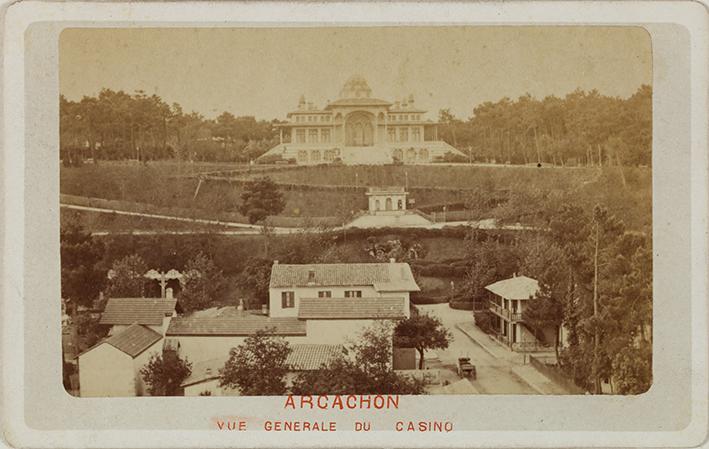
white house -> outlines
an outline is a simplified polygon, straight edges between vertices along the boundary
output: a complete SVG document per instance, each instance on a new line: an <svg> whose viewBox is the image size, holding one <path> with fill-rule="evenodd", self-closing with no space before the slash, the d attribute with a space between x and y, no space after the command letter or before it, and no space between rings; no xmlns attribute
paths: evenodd
<svg viewBox="0 0 709 449"><path fill-rule="evenodd" d="M163 335L171 318L176 315L176 299L170 297L166 298L110 298L107 302L99 322L100 324L113 326L108 334L113 334L123 330L135 323L146 326L162 335Z"/></svg>
<svg viewBox="0 0 709 449"><path fill-rule="evenodd" d="M148 361L151 355L162 351L162 335L146 326L134 324L104 339L78 356L80 380L80 397L119 397L148 395L146 388L139 371Z"/></svg>
<svg viewBox="0 0 709 449"><path fill-rule="evenodd" d="M537 280L524 276L515 275L511 278L499 281L485 287L491 294L489 310L496 316L497 338L513 350L525 351L544 350L552 349L555 342L555 330L550 328L540 329L533 329L523 321L523 313L530 301L534 301L539 291L539 284ZM563 329L560 329L560 343L564 340Z"/></svg>
<svg viewBox="0 0 709 449"><path fill-rule="evenodd" d="M306 325L308 341L322 343L338 345L344 345L356 339L366 328L371 327L377 320L390 320L397 321L409 317L408 300L402 297L394 298L384 297L386 298L332 298L324 300L320 298L302 298L299 305L298 318L306 321Z"/></svg>
<svg viewBox="0 0 709 449"><path fill-rule="evenodd" d="M310 307L319 302L324 305L328 301L335 299L363 299L374 300L382 298L390 298L403 300L404 317L409 317L409 300L410 292L420 290L414 279L410 266L406 263L396 263L393 259L388 263L292 264L279 264L276 260L272 268L269 287L269 316L274 317L298 317L301 300L310 299Z"/></svg>

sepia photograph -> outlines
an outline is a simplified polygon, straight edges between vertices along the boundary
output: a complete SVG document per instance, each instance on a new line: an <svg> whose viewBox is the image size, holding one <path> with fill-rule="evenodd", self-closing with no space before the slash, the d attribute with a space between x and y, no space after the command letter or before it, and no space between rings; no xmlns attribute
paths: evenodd
<svg viewBox="0 0 709 449"><path fill-rule="evenodd" d="M401 395L641 395L653 386L653 55L650 34L639 26L417 26L65 28L59 36L59 129L58 133L61 275L61 323L62 387L74 397L197 396L282 396L306 398L348 398L339 408L384 408Z"/></svg>

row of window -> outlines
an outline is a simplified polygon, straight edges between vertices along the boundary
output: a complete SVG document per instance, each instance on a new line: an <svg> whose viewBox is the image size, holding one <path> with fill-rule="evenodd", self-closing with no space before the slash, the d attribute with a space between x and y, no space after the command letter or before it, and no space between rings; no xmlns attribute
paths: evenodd
<svg viewBox="0 0 709 449"><path fill-rule="evenodd" d="M296 134L295 139L296 143L329 143L331 140L331 134L330 129L326 128L312 128L307 130L307 135L306 133L306 129L296 129Z"/></svg>
<svg viewBox="0 0 709 449"><path fill-rule="evenodd" d="M291 291L283 291L281 297L282 295L282 308L295 308L295 292ZM346 290L344 293L345 298L362 298L362 290ZM332 298L332 291L318 291L318 298Z"/></svg>
<svg viewBox="0 0 709 449"><path fill-rule="evenodd" d="M295 115L295 123L315 123L319 122L324 123L329 123L331 120L331 116L326 114L321 114L317 115ZM417 121L421 120L421 114L388 114L388 121ZM383 114L380 114L380 119L383 119ZM338 113L338 118L342 117Z"/></svg>
<svg viewBox="0 0 709 449"><path fill-rule="evenodd" d="M412 161L416 160L423 161L429 161L430 155L428 148L422 148L417 151L415 148L410 148L405 151L402 149L394 149L392 153L392 157L396 160L401 161Z"/></svg>
<svg viewBox="0 0 709 449"><path fill-rule="evenodd" d="M330 115L296 115L295 118L297 123L309 122L311 123L319 121L325 123L330 122L331 118Z"/></svg>
<svg viewBox="0 0 709 449"><path fill-rule="evenodd" d="M400 115L390 114L389 117L389 121L409 121L409 119L413 121L418 121L422 118L420 114L406 114Z"/></svg>
<svg viewBox="0 0 709 449"><path fill-rule="evenodd" d="M297 161L300 162L307 162L309 155L312 162L321 162L321 150L313 150L309 152L306 150L298 150ZM327 149L322 152L323 162L333 162L340 155L338 149Z"/></svg>
<svg viewBox="0 0 709 449"><path fill-rule="evenodd" d="M412 141L416 142L421 141L421 131L419 127L411 128L411 140L409 140L409 128L405 127L401 127L401 128L388 128L388 142L405 142ZM399 130L397 135L397 129Z"/></svg>

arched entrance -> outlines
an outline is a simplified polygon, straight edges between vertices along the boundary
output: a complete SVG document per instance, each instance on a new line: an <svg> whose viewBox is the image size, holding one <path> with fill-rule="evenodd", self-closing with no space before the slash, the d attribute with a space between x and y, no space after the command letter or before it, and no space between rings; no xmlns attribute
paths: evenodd
<svg viewBox="0 0 709 449"><path fill-rule="evenodd" d="M348 115L346 118L345 130L346 136L345 142L347 146L372 146L374 134L371 115L364 112L355 112Z"/></svg>
<svg viewBox="0 0 709 449"><path fill-rule="evenodd" d="M385 203L385 210L387 211L391 211L392 209L392 199L390 198L386 198Z"/></svg>

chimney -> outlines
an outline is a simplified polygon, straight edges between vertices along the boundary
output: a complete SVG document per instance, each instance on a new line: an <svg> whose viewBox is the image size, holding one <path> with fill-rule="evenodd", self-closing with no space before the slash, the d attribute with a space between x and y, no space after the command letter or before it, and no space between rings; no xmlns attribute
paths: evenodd
<svg viewBox="0 0 709 449"><path fill-rule="evenodd" d="M515 272L513 272L513 276L511 277L516 278L517 277L517 273Z"/></svg>
<svg viewBox="0 0 709 449"><path fill-rule="evenodd" d="M391 263L396 263L396 259L394 258L390 258L389 261Z"/></svg>
<svg viewBox="0 0 709 449"><path fill-rule="evenodd" d="M237 306L237 310L239 311L243 311L244 309L244 300L245 299L241 298L239 300L239 305Z"/></svg>
<svg viewBox="0 0 709 449"><path fill-rule="evenodd" d="M279 261L278 260L274 260L273 263L274 265L278 265L279 263Z"/></svg>
<svg viewBox="0 0 709 449"><path fill-rule="evenodd" d="M167 288L165 292L166 298L167 299L173 299L173 289L171 288Z"/></svg>

